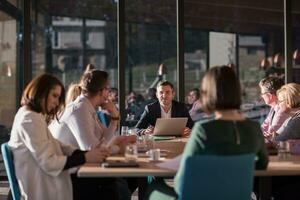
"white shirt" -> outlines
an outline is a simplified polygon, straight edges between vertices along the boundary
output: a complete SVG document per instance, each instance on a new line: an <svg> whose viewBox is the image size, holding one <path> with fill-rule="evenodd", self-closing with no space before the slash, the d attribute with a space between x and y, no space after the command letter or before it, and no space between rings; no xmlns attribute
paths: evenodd
<svg viewBox="0 0 300 200"><path fill-rule="evenodd" d="M164 108L160 105L161 111L161 118L171 118L172 104L168 112L165 112Z"/></svg>
<svg viewBox="0 0 300 200"><path fill-rule="evenodd" d="M63 142L74 146L83 150L89 150L97 146L102 139L107 142L111 140L114 134L116 127L115 125L110 125L107 129L98 119L95 109L90 102L85 96L81 95L76 98L76 100L68 105L67 106L64 112L58 121L54 121L49 127L54 137Z"/></svg>
<svg viewBox="0 0 300 200"><path fill-rule="evenodd" d="M25 107L21 107L15 117L11 134L9 145L12 150L14 158L14 164L16 176L21 190L21 199L38 200L42 199L47 200L53 199L60 200L70 200L73 198L72 193L72 186L70 176L67 170L63 171L63 167L65 166L67 155L71 155L75 149L69 146L64 145L54 138L47 127L47 124L43 115L29 110Z"/></svg>

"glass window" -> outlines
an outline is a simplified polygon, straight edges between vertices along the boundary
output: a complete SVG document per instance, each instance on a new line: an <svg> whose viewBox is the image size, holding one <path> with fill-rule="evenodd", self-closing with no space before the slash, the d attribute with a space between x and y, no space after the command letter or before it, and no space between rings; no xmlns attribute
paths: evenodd
<svg viewBox="0 0 300 200"><path fill-rule="evenodd" d="M284 48L283 21L283 9L281 1L276 1L271 4L266 1L248 1L226 2L219 0L215 0L211 2L201 0L197 1L189 1L185 2L185 33L187 36L187 31L201 31L207 34L207 37L199 36L193 41L201 41L201 44L194 43L201 49L202 59L206 59L206 63L208 67L219 65L228 65L234 69L239 77L242 85L243 103L246 104L242 106L243 110L256 110L260 110L263 104L260 98L258 84L260 80L270 72L269 68L276 68L276 71L283 71L283 52ZM197 86L196 81L200 82L201 77L200 73L196 71L190 75L191 71L189 61L191 58L189 47L190 43L186 37L185 51L186 93L191 88ZM269 60L269 66L261 68L260 64L263 59ZM257 114L252 118L261 119L260 112L258 111ZM191 85L191 80L196 83Z"/></svg>
<svg viewBox="0 0 300 200"><path fill-rule="evenodd" d="M58 17L53 17L52 21L53 27L52 39L53 57L53 66L52 71L57 77L61 79L66 86L73 82L78 82L81 75L87 64L93 64L97 69L108 70L114 69L111 73L116 74L117 72L117 59L116 36L115 23L109 22L102 20L85 20L76 18ZM116 86L117 84L117 75L112 75L113 79L111 85Z"/></svg>
<svg viewBox="0 0 300 200"><path fill-rule="evenodd" d="M298 1L294 0L292 2L292 6L293 32L293 72L293 76L294 80L296 83L300 83L300 28L299 19L298 21L300 14L299 16L300 5Z"/></svg>
<svg viewBox="0 0 300 200"><path fill-rule="evenodd" d="M185 31L185 52L184 56L185 60L185 89L187 96L189 92L189 91L196 88L200 89L199 88L200 84L200 80L201 80L204 74L207 69L208 59L207 61L208 55L208 32L202 30L190 28L186 28Z"/></svg>
<svg viewBox="0 0 300 200"><path fill-rule="evenodd" d="M17 51L16 46L16 27L17 25L16 20L10 17L1 11L0 12L0 49L1 47L0 56L0 97L1 95L0 102L0 126L4 126L7 128L11 128L14 117L16 110L16 69L16 55Z"/></svg>
<svg viewBox="0 0 300 200"><path fill-rule="evenodd" d="M176 88L177 77L176 40L176 1L163 1L130 1L126 2L126 13L130 13L126 17L126 43L127 48L126 55L126 93L128 94L133 91L135 94L128 95L128 105L127 109L128 113L136 115L142 107L141 105L145 98L149 98L146 94L148 88L155 87L158 81L164 79L173 83ZM159 68L162 68L160 75L159 72ZM133 102L132 106L129 105L131 101ZM159 66L163 63L162 67Z"/></svg>

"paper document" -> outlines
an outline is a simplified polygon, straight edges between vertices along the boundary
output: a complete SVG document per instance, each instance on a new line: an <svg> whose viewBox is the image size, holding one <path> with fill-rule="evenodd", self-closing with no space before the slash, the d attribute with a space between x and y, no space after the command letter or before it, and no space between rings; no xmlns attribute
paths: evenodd
<svg viewBox="0 0 300 200"><path fill-rule="evenodd" d="M182 155L180 155L174 158L158 164L156 166L163 168L172 169L170 170L175 170L177 171L179 167L181 160Z"/></svg>

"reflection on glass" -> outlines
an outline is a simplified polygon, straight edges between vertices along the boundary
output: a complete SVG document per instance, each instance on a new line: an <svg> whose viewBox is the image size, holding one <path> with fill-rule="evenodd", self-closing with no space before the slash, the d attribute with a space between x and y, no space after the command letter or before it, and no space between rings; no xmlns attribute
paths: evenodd
<svg viewBox="0 0 300 200"><path fill-rule="evenodd" d="M17 27L16 21L7 15L0 11L0 97L1 95L0 102L0 120L1 132L4 126L7 129L11 128L15 112L16 102L16 51L17 53L16 44L16 25Z"/></svg>
<svg viewBox="0 0 300 200"><path fill-rule="evenodd" d="M52 54L53 62L52 73L55 75L67 86L71 83L78 82L87 64L91 64L95 66L96 69L105 70L110 74L110 85L115 88L117 84L117 49L116 24L113 22L108 22L104 20L93 20L76 18L60 17L53 17L53 29L52 38L53 56Z"/></svg>

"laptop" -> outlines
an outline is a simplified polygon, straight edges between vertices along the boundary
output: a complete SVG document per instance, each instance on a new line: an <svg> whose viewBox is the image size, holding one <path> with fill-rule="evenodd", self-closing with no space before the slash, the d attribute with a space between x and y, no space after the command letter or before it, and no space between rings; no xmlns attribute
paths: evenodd
<svg viewBox="0 0 300 200"><path fill-rule="evenodd" d="M185 127L186 127L187 122L188 118L158 118L156 121L156 122L153 134L159 136L181 136Z"/></svg>

